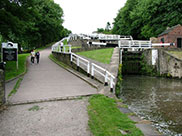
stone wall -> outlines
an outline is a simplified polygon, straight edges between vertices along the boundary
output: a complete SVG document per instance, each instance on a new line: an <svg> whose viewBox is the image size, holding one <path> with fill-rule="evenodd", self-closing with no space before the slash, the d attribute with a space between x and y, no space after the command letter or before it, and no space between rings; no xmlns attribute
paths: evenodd
<svg viewBox="0 0 182 136"><path fill-rule="evenodd" d="M71 55L70 54L66 54L62 53L52 52L53 56L57 59L70 67L71 67L76 70L86 75L87 75L87 74L86 70L82 69L83 68L77 67L78 66L74 63L71 63L70 59L71 61ZM81 67L81 64L80 65Z"/></svg>
<svg viewBox="0 0 182 136"><path fill-rule="evenodd" d="M73 40L69 41L69 45L70 44L73 46L81 46L83 48L87 47L87 44L88 40L84 39L76 39L78 40Z"/></svg>
<svg viewBox="0 0 182 136"><path fill-rule="evenodd" d="M0 104L1 106L4 102L5 104L5 96L4 98L5 94L5 90L4 85L5 85L4 76L4 71L0 69Z"/></svg>
<svg viewBox="0 0 182 136"><path fill-rule="evenodd" d="M164 75L171 76L177 78L182 78L182 60L181 60L170 54L166 51L162 50L159 50L159 55L158 64L157 68L159 72L160 70L160 74L162 75L166 74Z"/></svg>
<svg viewBox="0 0 182 136"><path fill-rule="evenodd" d="M182 60L177 58L176 57L172 55L167 52L168 50L161 49L157 49L158 51L158 57L156 61L156 64L154 66L160 74L161 76L163 75L176 78L182 78ZM148 65L152 65L152 51L151 49L149 50L145 50L144 52L145 60L146 60Z"/></svg>

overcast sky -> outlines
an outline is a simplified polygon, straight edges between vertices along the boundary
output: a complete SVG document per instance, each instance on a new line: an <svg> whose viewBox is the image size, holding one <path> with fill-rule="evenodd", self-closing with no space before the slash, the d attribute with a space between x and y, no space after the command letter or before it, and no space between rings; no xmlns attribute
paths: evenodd
<svg viewBox="0 0 182 136"><path fill-rule="evenodd" d="M64 12L64 21L63 26L70 30L74 33L87 33L89 34L98 29L96 28L105 28L105 27L108 21L109 22L112 24L114 20L113 20L116 16L120 8L123 7L126 1L127 0L53 0L60 5Z"/></svg>

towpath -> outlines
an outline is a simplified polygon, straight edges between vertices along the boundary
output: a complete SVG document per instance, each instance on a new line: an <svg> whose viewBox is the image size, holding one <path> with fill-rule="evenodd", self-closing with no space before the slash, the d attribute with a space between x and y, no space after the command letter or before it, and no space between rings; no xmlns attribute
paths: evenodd
<svg viewBox="0 0 182 136"><path fill-rule="evenodd" d="M51 51L50 49L46 49L41 52L40 64L35 64L33 65L29 64L28 71L25 75L19 89L15 95L9 98L9 103L17 105L10 107L0 115L0 136L6 136L4 135L13 136L33 136L40 136L44 135L49 136L88 136L91 134L88 130L88 117L86 108L88 104L87 98L84 98L76 100L66 100L64 99L74 98L78 96L85 96L95 94L97 93L97 90L88 84L84 81L77 77L60 67L49 59L48 57ZM56 101L63 99L65 101Z"/></svg>

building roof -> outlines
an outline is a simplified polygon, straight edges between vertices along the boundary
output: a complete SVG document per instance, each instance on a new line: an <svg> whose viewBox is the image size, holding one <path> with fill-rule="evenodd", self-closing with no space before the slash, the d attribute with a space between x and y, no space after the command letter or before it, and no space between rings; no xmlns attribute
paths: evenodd
<svg viewBox="0 0 182 136"><path fill-rule="evenodd" d="M165 31L158 35L158 37L169 33L170 32L175 28L182 25L179 24L175 26L174 26L170 28L170 27L165 30Z"/></svg>

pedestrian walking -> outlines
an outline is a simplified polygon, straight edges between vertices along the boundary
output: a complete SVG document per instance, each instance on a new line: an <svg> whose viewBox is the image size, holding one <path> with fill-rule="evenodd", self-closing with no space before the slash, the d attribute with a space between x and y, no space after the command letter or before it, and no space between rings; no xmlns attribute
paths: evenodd
<svg viewBox="0 0 182 136"><path fill-rule="evenodd" d="M35 51L33 49L31 52L31 60L32 64L34 64L35 56Z"/></svg>
<svg viewBox="0 0 182 136"><path fill-rule="evenodd" d="M34 56L36 56L37 64L39 64L40 55L39 51L35 53L37 54Z"/></svg>

